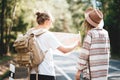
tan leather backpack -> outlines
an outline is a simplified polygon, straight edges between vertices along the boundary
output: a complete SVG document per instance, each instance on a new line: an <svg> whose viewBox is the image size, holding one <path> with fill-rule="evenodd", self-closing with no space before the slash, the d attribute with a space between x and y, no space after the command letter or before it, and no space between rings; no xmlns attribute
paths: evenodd
<svg viewBox="0 0 120 80"><path fill-rule="evenodd" d="M17 56L15 58L15 62L20 65L25 66L36 67L40 64L41 64L44 59L45 55L46 52L43 52L41 49L42 46L39 46L37 41L36 38L37 37L41 35L46 32L46 30L38 29L36 33L33 33L32 30L29 30L26 35L19 37L16 39L13 46L14 46L16 51L17 51Z"/></svg>

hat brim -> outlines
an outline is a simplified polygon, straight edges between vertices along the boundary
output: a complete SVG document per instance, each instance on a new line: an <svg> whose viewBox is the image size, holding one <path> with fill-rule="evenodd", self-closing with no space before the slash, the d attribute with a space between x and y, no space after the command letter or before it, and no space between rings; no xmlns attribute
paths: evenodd
<svg viewBox="0 0 120 80"><path fill-rule="evenodd" d="M94 10L91 6L90 8L88 8L85 12L85 17L87 17L90 12Z"/></svg>
<svg viewBox="0 0 120 80"><path fill-rule="evenodd" d="M96 27L100 24L98 24L92 21L90 17L89 18L89 14L86 14L85 20L86 19L88 23L95 27Z"/></svg>
<svg viewBox="0 0 120 80"><path fill-rule="evenodd" d="M85 14L85 20L90 24L95 27L99 27L97 26L102 23L103 23L104 26L103 18L98 25L98 23L96 23L92 20L91 19L89 16L90 12L91 12L95 9L91 8L90 8L86 10L84 16Z"/></svg>

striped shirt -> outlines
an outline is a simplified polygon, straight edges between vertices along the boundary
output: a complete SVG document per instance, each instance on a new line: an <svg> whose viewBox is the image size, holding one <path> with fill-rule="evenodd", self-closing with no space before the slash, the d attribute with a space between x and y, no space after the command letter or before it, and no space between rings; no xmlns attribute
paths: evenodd
<svg viewBox="0 0 120 80"><path fill-rule="evenodd" d="M110 43L108 33L105 29L101 29L93 28L95 29L91 29L90 32L89 30L84 40L83 45L80 51L80 54L77 67L78 69L83 71L83 77L85 77L90 78L90 75L91 75L91 80L107 80L108 73L109 61L110 47ZM91 72L89 75L89 70L90 68L90 72Z"/></svg>

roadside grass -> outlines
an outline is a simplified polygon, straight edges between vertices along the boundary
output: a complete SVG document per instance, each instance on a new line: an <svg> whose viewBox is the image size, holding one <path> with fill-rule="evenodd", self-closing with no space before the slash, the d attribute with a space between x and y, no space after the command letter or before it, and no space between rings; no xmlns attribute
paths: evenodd
<svg viewBox="0 0 120 80"><path fill-rule="evenodd" d="M6 62L7 61L11 60L12 58L12 56L2 56L4 57L0 57L0 64L2 64Z"/></svg>
<svg viewBox="0 0 120 80"><path fill-rule="evenodd" d="M3 56L1 57L0 58L0 67L4 66L3 67L3 68L0 69L6 68L4 67L9 67L9 61L13 59L13 57L11 56ZM4 69L4 73L2 70L0 70L2 74L0 76L0 80L5 80L3 79L9 76L9 70L8 69Z"/></svg>
<svg viewBox="0 0 120 80"><path fill-rule="evenodd" d="M9 70L7 70L4 74L0 76L0 80L4 80L5 77L6 79L9 75Z"/></svg>

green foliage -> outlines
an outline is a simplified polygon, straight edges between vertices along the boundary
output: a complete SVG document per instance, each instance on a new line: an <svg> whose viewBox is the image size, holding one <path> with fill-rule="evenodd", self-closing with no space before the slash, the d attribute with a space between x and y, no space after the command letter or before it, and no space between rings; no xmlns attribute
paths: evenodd
<svg viewBox="0 0 120 80"><path fill-rule="evenodd" d="M68 2L70 7L69 8L69 9L71 12L73 24L71 25L74 26L73 30L74 28L76 32L81 31L82 33L81 28L84 28L82 26L84 25L82 25L84 21L84 13L85 9L89 7L90 6L91 6L90 2L89 1L84 3L83 1L79 0L74 0L76 1L72 0L67 0L67 2Z"/></svg>
<svg viewBox="0 0 120 80"><path fill-rule="evenodd" d="M105 19L105 28L108 30L110 38L111 48L111 53L113 58L120 58L120 48L119 50L120 46L120 35L119 37L120 31L120 16L119 15L120 11L120 7L119 3L120 5L120 0L108 0L110 1L106 0L100 0L102 3L103 4L102 9L104 13Z"/></svg>
<svg viewBox="0 0 120 80"><path fill-rule="evenodd" d="M1 13L0 18L0 25L1 23L0 28L1 28L0 30L1 34L0 37L1 37L0 41L0 45L2 45L2 47L0 49L0 54L2 55L4 53L9 53L10 48L9 50L10 43L11 45L15 39L15 36L16 38L18 32L25 32L27 25L27 23L23 22L24 17L23 19L22 15L24 14L18 15L16 15L16 13L20 13L21 12L15 10L19 10L17 8L18 0L1 0L0 3L0 15ZM19 26L18 27L18 28L15 27Z"/></svg>
<svg viewBox="0 0 120 80"><path fill-rule="evenodd" d="M1 0L3 1L4 1L6 6L4 8L5 12L4 17L5 15L4 22L4 26L2 26L4 30L3 29L3 33L4 39L1 41L6 41L2 44L5 44L6 48L7 49L4 51L8 52L7 50L10 50L7 48L11 47L14 41L18 34L25 33L27 29L31 28L32 27L36 26L36 22L35 20L36 18L35 13L38 11L45 11L49 12L53 15L55 22L54 20L53 26L54 24L53 28L50 29L53 31L57 31L70 32L74 32L78 33L78 32L80 29L84 20L84 14L83 14L85 9L89 6L90 6L89 2L87 3L83 3L79 0L74 0L76 1L70 0L36 0L30 0L32 1L26 0ZM1 8L0 10L1 12ZM1 4L1 1L0 2ZM9 45L6 45L7 44Z"/></svg>
<svg viewBox="0 0 120 80"><path fill-rule="evenodd" d="M9 76L9 70L5 72L0 78L0 80L3 80Z"/></svg>
<svg viewBox="0 0 120 80"><path fill-rule="evenodd" d="M116 56L120 57L120 48L119 50L120 46L120 35L119 37L120 31L120 16L119 15L120 11L120 7L119 3L120 5L120 0L112 0L110 4L109 2L109 9L108 7L109 11L109 15L108 13L106 19L106 24L109 28L108 29L110 34L111 44L112 49L110 50L112 50L112 54L114 55L118 55Z"/></svg>
<svg viewBox="0 0 120 80"><path fill-rule="evenodd" d="M5 57L0 57L0 64L10 60L13 58L9 56L3 56Z"/></svg>
<svg viewBox="0 0 120 80"><path fill-rule="evenodd" d="M28 23L24 23L23 19L24 19L21 14L17 19L17 20L13 22L15 23L13 27L12 26L12 31L15 33L22 32L20 33L25 33L28 25Z"/></svg>

